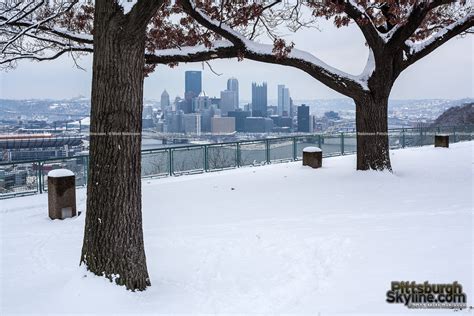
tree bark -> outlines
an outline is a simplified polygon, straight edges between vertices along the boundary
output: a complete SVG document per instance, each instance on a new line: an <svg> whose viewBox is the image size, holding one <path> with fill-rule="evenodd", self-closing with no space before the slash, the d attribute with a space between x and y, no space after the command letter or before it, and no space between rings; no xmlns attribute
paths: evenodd
<svg viewBox="0 0 474 316"><path fill-rule="evenodd" d="M388 95L378 97L368 96L355 100L356 108L357 149L357 170L392 170L389 153L388 120Z"/></svg>
<svg viewBox="0 0 474 316"><path fill-rule="evenodd" d="M142 227L141 198L141 139L143 96L145 36L145 29L137 31L126 27L124 16L113 1L96 1L94 25L94 42L91 120L90 155L87 194L87 207L85 228L81 260L92 273L102 275L131 290L144 290L150 283L147 270Z"/></svg>

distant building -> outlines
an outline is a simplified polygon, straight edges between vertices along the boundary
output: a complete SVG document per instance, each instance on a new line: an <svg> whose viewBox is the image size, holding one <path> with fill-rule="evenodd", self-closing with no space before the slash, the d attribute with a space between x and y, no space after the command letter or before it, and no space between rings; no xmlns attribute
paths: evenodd
<svg viewBox="0 0 474 316"><path fill-rule="evenodd" d="M291 128L292 126L292 118L288 117L283 117L275 115L270 117L273 120L274 126L278 127Z"/></svg>
<svg viewBox="0 0 474 316"><path fill-rule="evenodd" d="M234 109L240 108L239 107L239 84L237 79L235 78L229 78L227 82L227 90L235 92L234 93Z"/></svg>
<svg viewBox="0 0 474 316"><path fill-rule="evenodd" d="M202 90L202 72L200 71L186 71L185 74L185 98L187 99L191 99L195 97L199 96Z"/></svg>
<svg viewBox="0 0 474 316"><path fill-rule="evenodd" d="M257 117L266 117L267 115L267 85L265 81L263 84L259 85L256 83L252 83L252 116Z"/></svg>
<svg viewBox="0 0 474 316"><path fill-rule="evenodd" d="M220 98L212 97L210 99L211 106L212 105L214 106L215 104L215 108L220 108L221 99Z"/></svg>
<svg viewBox="0 0 474 316"><path fill-rule="evenodd" d="M185 114L193 112L192 111L192 99L186 100L180 99L176 102L175 109L176 107L176 111L181 111Z"/></svg>
<svg viewBox="0 0 474 316"><path fill-rule="evenodd" d="M272 119L268 118L260 117L247 117L244 122L245 130L245 132L252 133L267 133L272 131L273 127L273 123Z"/></svg>
<svg viewBox="0 0 474 316"><path fill-rule="evenodd" d="M212 117L211 120L211 129L212 133L218 134L225 133L232 133L236 131L235 126L235 118L233 117Z"/></svg>
<svg viewBox="0 0 474 316"><path fill-rule="evenodd" d="M289 115L290 117L294 117L295 115L294 103L292 98L290 96L290 110Z"/></svg>
<svg viewBox="0 0 474 316"><path fill-rule="evenodd" d="M290 110L291 102L289 89L284 86L286 85L278 85L278 110L277 114L281 116L289 116L290 114Z"/></svg>
<svg viewBox="0 0 474 316"><path fill-rule="evenodd" d="M199 96L202 90L202 75L201 71L185 71L185 89L184 98L187 104L181 107L181 108L185 114L194 112L193 99Z"/></svg>
<svg viewBox="0 0 474 316"><path fill-rule="evenodd" d="M165 89L161 95L160 106L162 111L165 111L170 105L170 99L169 95Z"/></svg>
<svg viewBox="0 0 474 316"><path fill-rule="evenodd" d="M298 106L297 111L297 121L298 127L297 131L300 132L311 132L310 127L310 120L309 107L304 104L300 105L302 106Z"/></svg>
<svg viewBox="0 0 474 316"><path fill-rule="evenodd" d="M154 120L151 118L145 118L143 119L142 120L142 129L151 129L156 127Z"/></svg>
<svg viewBox="0 0 474 316"><path fill-rule="evenodd" d="M145 105L143 110L142 117L144 119L153 119L153 107L150 105Z"/></svg>
<svg viewBox="0 0 474 316"><path fill-rule="evenodd" d="M202 91L199 95L199 96L193 99L192 102L193 103L192 112L200 112L206 109L209 109L211 105L211 101L209 97L206 95L204 91Z"/></svg>
<svg viewBox="0 0 474 316"><path fill-rule="evenodd" d="M0 161L11 161L28 160L41 159L60 158L73 156L77 153L82 151L82 136L78 135L63 135L55 136L51 134L20 134L14 135L11 134L7 135L0 135L0 148L2 152L0 156Z"/></svg>
<svg viewBox="0 0 474 316"><path fill-rule="evenodd" d="M221 97L220 104L221 114L226 116L228 112L231 111L235 110L235 92L230 90L223 90L225 91L221 91L220 95Z"/></svg>
<svg viewBox="0 0 474 316"><path fill-rule="evenodd" d="M201 131L205 133L210 133L211 131L211 120L213 116L214 118L215 112L214 106L211 106L211 107L200 112L201 118Z"/></svg>
<svg viewBox="0 0 474 316"><path fill-rule="evenodd" d="M276 115L278 115L278 106L269 105L268 107L267 105L267 116Z"/></svg>
<svg viewBox="0 0 474 316"><path fill-rule="evenodd" d="M337 121L335 120L339 120L341 119L338 113L333 111L329 111L324 113L324 117L330 120Z"/></svg>
<svg viewBox="0 0 474 316"><path fill-rule="evenodd" d="M243 111L239 109L234 111L229 111L227 114L228 117L234 117L235 119L235 127L237 132L245 132L245 118L252 116L250 111Z"/></svg>
<svg viewBox="0 0 474 316"><path fill-rule="evenodd" d="M200 135L201 131L201 115L199 114L191 113L189 114L184 114L183 117L183 121L184 133L189 134L195 134Z"/></svg>
<svg viewBox="0 0 474 316"><path fill-rule="evenodd" d="M179 110L175 112L169 111L165 113L165 117L166 125L164 126L164 130L165 132L174 133L180 133L184 132L183 121L184 112L180 110Z"/></svg>

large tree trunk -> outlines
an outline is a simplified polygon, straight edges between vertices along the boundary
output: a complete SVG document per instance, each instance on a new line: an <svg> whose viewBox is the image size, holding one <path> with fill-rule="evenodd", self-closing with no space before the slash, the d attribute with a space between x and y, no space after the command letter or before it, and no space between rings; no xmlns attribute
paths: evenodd
<svg viewBox="0 0 474 316"><path fill-rule="evenodd" d="M98 275L102 275L132 290L144 290L150 283L147 270L142 227L141 198L141 138L143 95L145 28L137 33L137 29L128 31L124 24L124 18L112 1L96 1L96 8L94 26L94 42L90 152L86 221L81 260L86 266L88 270Z"/></svg>
<svg viewBox="0 0 474 316"><path fill-rule="evenodd" d="M357 151L357 170L392 170L389 153L388 122L388 118L387 114L388 108L388 94L387 96L379 97L368 96L355 100L356 106Z"/></svg>

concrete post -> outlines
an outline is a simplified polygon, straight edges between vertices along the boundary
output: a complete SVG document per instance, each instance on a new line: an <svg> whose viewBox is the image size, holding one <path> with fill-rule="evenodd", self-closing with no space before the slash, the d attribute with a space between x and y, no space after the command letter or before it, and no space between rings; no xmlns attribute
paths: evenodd
<svg viewBox="0 0 474 316"><path fill-rule="evenodd" d="M305 147L303 150L303 166L309 166L313 168L321 168L322 166L322 151L320 148L316 147Z"/></svg>
<svg viewBox="0 0 474 316"><path fill-rule="evenodd" d="M442 147L449 148L449 135L443 135L439 134L441 135L435 135L435 147Z"/></svg>
<svg viewBox="0 0 474 316"><path fill-rule="evenodd" d="M48 199L49 217L52 219L62 219L77 216L76 207L75 184L75 176L72 171L65 169L58 169L48 172Z"/></svg>

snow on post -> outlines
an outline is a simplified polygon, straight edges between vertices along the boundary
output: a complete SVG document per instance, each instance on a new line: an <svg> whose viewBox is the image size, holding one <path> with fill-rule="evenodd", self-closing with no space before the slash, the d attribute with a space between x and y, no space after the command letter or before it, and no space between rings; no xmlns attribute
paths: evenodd
<svg viewBox="0 0 474 316"><path fill-rule="evenodd" d="M309 166L313 168L321 168L322 166L322 151L319 147L315 147L309 146L311 147L305 147L303 150L303 166Z"/></svg>
<svg viewBox="0 0 474 316"><path fill-rule="evenodd" d="M309 146L311 147L305 147L303 150L303 152L313 153L316 152L322 152L322 151L319 147L315 147Z"/></svg>
<svg viewBox="0 0 474 316"><path fill-rule="evenodd" d="M48 175L48 211L50 219L64 219L76 216L76 207L75 184L75 176L72 171L65 169L57 169L49 172Z"/></svg>
<svg viewBox="0 0 474 316"><path fill-rule="evenodd" d="M71 170L65 169L54 169L56 170L52 170L48 173L48 177L61 177L74 176L74 174Z"/></svg>

